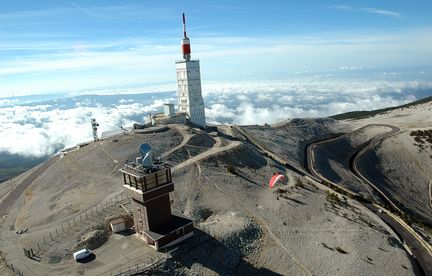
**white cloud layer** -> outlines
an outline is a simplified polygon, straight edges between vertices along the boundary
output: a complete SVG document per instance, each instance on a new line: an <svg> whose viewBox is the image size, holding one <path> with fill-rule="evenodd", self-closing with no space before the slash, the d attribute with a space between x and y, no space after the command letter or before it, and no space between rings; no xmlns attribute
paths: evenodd
<svg viewBox="0 0 432 276"><path fill-rule="evenodd" d="M121 104L114 107L103 106L99 104L94 107L88 107L77 104L75 108L63 109L57 108L51 109L51 106L44 105L28 106L19 106L3 108L0 109L0 134L1 140L0 147L0 151L27 156L42 156L52 154L56 151L64 147L69 147L92 139L92 134L90 124L90 118L96 118L100 125L99 134L105 131L119 129L121 125L131 125L135 121L127 118L137 116L143 120L144 116L149 112L154 112L160 109L165 101L160 100L156 100L148 106L141 103Z"/></svg>
<svg viewBox="0 0 432 276"><path fill-rule="evenodd" d="M241 124L239 125L273 123L296 117L319 117L357 110L369 110L399 105L414 100L419 97L430 95L432 88L432 82L378 80L374 81L323 80L310 80L262 81L244 82L208 82L203 85L207 119L209 123L220 124ZM51 100L38 104L12 106L0 108L0 151L29 156L42 156L52 154L59 149L92 139L90 118L96 118L100 125L99 133L118 129L122 126L129 126L136 122L142 122L148 113L162 112L162 105L166 102L177 103L173 93L165 93L130 95L125 94L111 95L108 90L104 90L105 96L77 96L69 99ZM5 97L4 101L14 101ZM128 89L122 92L134 92Z"/></svg>
<svg viewBox="0 0 432 276"><path fill-rule="evenodd" d="M387 10L380 9L367 7L358 7L346 5L335 5L337 6L332 6L332 8L342 10L354 12L363 12L367 13L380 15L387 16L396 17L400 17L400 13L398 12Z"/></svg>
<svg viewBox="0 0 432 276"><path fill-rule="evenodd" d="M378 81L362 80L327 80L317 79L314 80L260 81L252 82L229 82L223 83L217 82L205 84L203 89L206 100L206 116L211 123L231 123L243 125L248 124L256 124L273 123L296 117L322 117L357 110L368 110L400 105L415 100L419 97L431 95L432 82L376 80Z"/></svg>

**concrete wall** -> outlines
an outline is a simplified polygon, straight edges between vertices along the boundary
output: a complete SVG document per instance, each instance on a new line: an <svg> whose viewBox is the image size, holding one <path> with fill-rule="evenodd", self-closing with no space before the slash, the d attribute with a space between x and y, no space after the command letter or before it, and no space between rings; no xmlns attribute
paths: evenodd
<svg viewBox="0 0 432 276"><path fill-rule="evenodd" d="M172 104L164 104L164 112L165 116L170 117L174 116L175 114L174 105Z"/></svg>
<svg viewBox="0 0 432 276"><path fill-rule="evenodd" d="M165 195L157 198L146 203L146 215L148 219L149 230L153 231L159 229L165 224L169 223L171 219L171 210L169 194Z"/></svg>
<svg viewBox="0 0 432 276"><path fill-rule="evenodd" d="M119 223L115 224L111 223L111 228L113 233L117 233L125 230L126 228L124 221L123 223Z"/></svg>
<svg viewBox="0 0 432 276"><path fill-rule="evenodd" d="M204 106L204 102L202 96L201 86L200 69L199 60L192 60L190 61L180 61L176 62L177 83L178 99L178 104L179 112L185 112L189 115L191 123L197 125L201 127L206 127L206 122Z"/></svg>

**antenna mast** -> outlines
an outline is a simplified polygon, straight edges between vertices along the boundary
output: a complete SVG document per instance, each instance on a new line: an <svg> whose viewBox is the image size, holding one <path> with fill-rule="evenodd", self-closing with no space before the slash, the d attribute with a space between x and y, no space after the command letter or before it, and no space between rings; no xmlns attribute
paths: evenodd
<svg viewBox="0 0 432 276"><path fill-rule="evenodd" d="M91 119L92 130L93 134L94 142L97 142L98 141L98 137L97 130L99 125L96 121L96 119L92 118Z"/></svg>
<svg viewBox="0 0 432 276"><path fill-rule="evenodd" d="M191 57L191 52L190 41L188 37L187 38L186 27L186 20L184 12L182 17L183 21L183 30L184 36L182 40L182 48L183 58L187 61L189 61Z"/></svg>
<svg viewBox="0 0 432 276"><path fill-rule="evenodd" d="M183 20L183 28L184 38L187 38L186 29L186 24L185 15L184 12L182 16Z"/></svg>

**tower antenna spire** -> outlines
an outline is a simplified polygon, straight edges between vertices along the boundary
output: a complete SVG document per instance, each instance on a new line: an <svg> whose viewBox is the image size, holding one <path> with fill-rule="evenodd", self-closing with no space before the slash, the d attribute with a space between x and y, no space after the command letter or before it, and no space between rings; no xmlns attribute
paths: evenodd
<svg viewBox="0 0 432 276"><path fill-rule="evenodd" d="M183 27L184 37L187 38L186 29L186 23L185 14L184 12L182 16L183 20Z"/></svg>
<svg viewBox="0 0 432 276"><path fill-rule="evenodd" d="M184 12L182 17L183 21L183 30L184 36L182 40L182 48L183 58L187 61L189 61L191 57L191 52L190 41L188 37L187 38L186 27L186 20Z"/></svg>

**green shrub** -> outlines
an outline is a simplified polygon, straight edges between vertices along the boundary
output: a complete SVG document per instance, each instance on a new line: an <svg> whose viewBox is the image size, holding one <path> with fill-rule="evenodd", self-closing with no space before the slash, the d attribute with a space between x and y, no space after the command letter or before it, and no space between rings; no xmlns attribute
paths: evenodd
<svg viewBox="0 0 432 276"><path fill-rule="evenodd" d="M335 193L334 193L327 191L327 195L326 197L327 201L328 201L334 204L338 204L342 202L341 201L337 194Z"/></svg>
<svg viewBox="0 0 432 276"><path fill-rule="evenodd" d="M296 177L295 180L295 187L299 187L304 188L304 185L302 181L299 177Z"/></svg>
<svg viewBox="0 0 432 276"><path fill-rule="evenodd" d="M226 171L232 174L236 174L236 170L235 170L234 166L230 165L228 165L226 169L228 170Z"/></svg>

